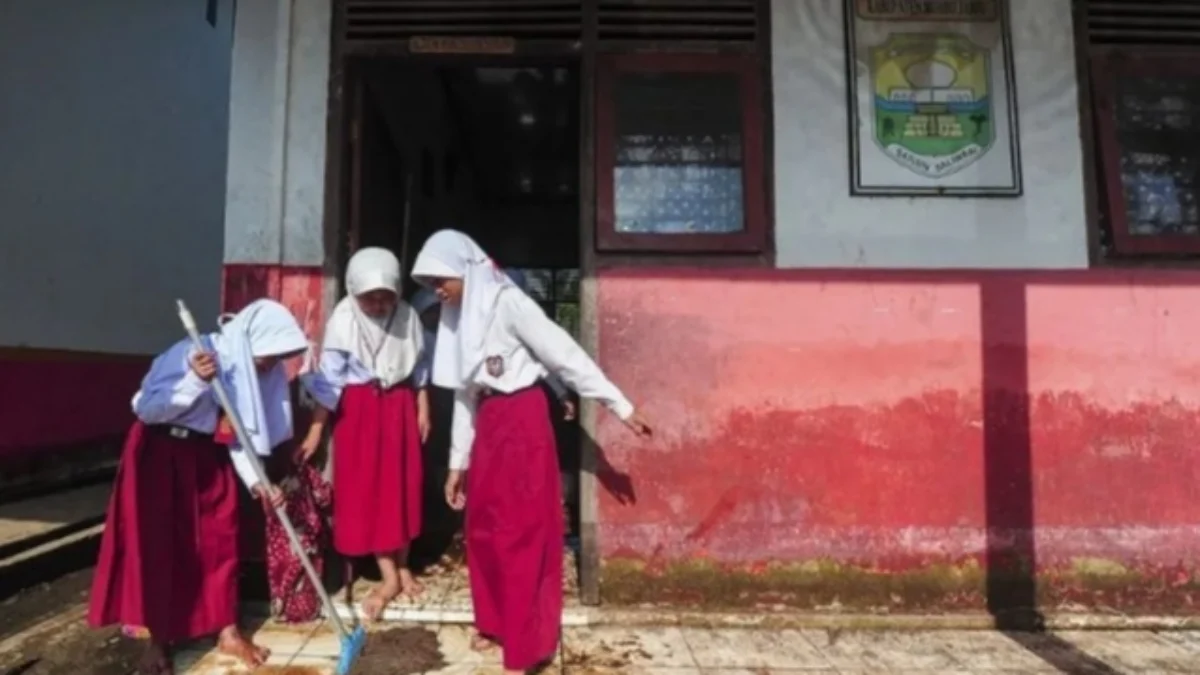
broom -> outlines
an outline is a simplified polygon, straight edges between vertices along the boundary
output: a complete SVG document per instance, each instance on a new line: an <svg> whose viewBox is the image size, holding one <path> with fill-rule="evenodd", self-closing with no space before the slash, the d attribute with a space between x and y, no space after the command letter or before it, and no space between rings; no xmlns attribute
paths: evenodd
<svg viewBox="0 0 1200 675"><path fill-rule="evenodd" d="M361 653L366 641L366 631L360 624L351 632L339 615L324 587L321 579L307 556L296 531L285 511L285 506L275 507L275 513L283 526L294 553L300 561L321 601L327 616L340 637L341 649L335 675L349 675L352 666ZM268 479L241 420L229 398L220 376L212 379L211 384L218 400L233 428L243 453L262 485L269 485ZM197 350L208 351L198 331L193 317L183 301L177 300L179 318Z"/></svg>

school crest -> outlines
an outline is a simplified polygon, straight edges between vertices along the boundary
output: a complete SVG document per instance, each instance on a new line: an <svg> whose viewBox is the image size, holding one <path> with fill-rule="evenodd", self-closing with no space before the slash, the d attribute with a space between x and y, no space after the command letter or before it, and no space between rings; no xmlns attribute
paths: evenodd
<svg viewBox="0 0 1200 675"><path fill-rule="evenodd" d="M874 102L874 138L881 149L897 163L915 173L928 178L939 178L953 174L978 161L994 145L990 53L963 35L946 33L896 33L870 51L870 73Z"/></svg>
<svg viewBox="0 0 1200 675"><path fill-rule="evenodd" d="M501 377L504 373L505 367L503 357L499 356L490 356L485 359L485 364L488 375L495 378Z"/></svg>

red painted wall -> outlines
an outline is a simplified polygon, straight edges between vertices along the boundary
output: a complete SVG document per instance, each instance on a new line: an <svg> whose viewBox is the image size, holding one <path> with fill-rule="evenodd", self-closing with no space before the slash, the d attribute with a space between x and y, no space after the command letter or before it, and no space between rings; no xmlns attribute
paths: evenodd
<svg viewBox="0 0 1200 675"><path fill-rule="evenodd" d="M874 569L911 570L942 562L1033 554L1039 569L1075 565L1083 558L1160 571L1190 561L1200 553L1199 458L1193 443L1200 434L1200 273L1151 271L1015 272L819 272L642 269L602 271L599 281L599 360L656 424L657 438L645 443L633 440L612 416L603 416L597 435L603 453L597 537L605 560L677 561L701 558L727 564L828 560Z"/></svg>
<svg viewBox="0 0 1200 675"><path fill-rule="evenodd" d="M0 489L22 483L60 477L88 470L115 459L116 445L132 420L130 399L152 358L96 353L16 348L0 348L0 444Z"/></svg>

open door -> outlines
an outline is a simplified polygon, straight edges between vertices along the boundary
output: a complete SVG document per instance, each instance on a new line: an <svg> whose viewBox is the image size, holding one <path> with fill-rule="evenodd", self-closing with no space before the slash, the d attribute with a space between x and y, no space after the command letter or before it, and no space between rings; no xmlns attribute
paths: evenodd
<svg viewBox="0 0 1200 675"><path fill-rule="evenodd" d="M388 248L402 255L406 242L405 232L410 200L405 186L410 183L403 156L391 138L388 124L383 112L372 94L367 78L359 76L351 79L352 92L349 137L349 185L350 191L346 251L342 267L355 250L369 245Z"/></svg>

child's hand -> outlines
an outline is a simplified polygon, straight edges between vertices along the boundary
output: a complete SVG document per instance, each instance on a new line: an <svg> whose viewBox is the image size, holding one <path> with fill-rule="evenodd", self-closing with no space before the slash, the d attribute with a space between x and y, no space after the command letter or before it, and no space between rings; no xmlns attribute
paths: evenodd
<svg viewBox="0 0 1200 675"><path fill-rule="evenodd" d="M294 453L293 458L297 464L302 464L308 462L316 452L319 447L322 437L322 430L318 427L313 427L308 433L302 441L298 444Z"/></svg>
<svg viewBox="0 0 1200 675"><path fill-rule="evenodd" d="M577 414L575 403L567 398L562 401L563 409L563 419L566 421L571 421L575 419Z"/></svg>
<svg viewBox="0 0 1200 675"><path fill-rule="evenodd" d="M638 413L635 412L622 422L638 437L644 439L648 439L652 437L653 431L648 422Z"/></svg>
<svg viewBox="0 0 1200 675"><path fill-rule="evenodd" d="M189 364L193 372L203 381L208 382L212 380L217 373L217 362L215 356L210 352L198 351L189 358Z"/></svg>
<svg viewBox="0 0 1200 675"><path fill-rule="evenodd" d="M459 470L450 470L445 486L445 497L448 505L455 511L461 511L465 506L466 498L464 492L464 472Z"/></svg>
<svg viewBox="0 0 1200 675"><path fill-rule="evenodd" d="M254 487L253 491L255 495L263 504L265 508L278 508L284 505L285 501L285 495L277 486L260 483Z"/></svg>

